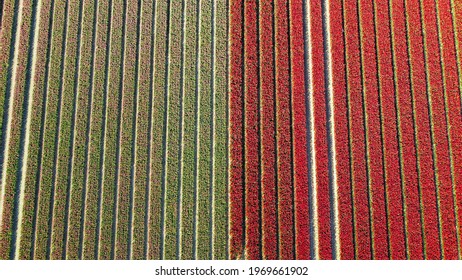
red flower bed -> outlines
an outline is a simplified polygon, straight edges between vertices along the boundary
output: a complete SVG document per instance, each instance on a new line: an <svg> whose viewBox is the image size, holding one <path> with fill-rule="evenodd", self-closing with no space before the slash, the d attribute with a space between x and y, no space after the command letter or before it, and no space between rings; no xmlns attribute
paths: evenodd
<svg viewBox="0 0 462 280"><path fill-rule="evenodd" d="M448 124L450 145L451 165L453 195L452 198L456 205L456 224L458 232L456 233L458 237L459 257L462 249L460 240L461 236L461 211L462 203L461 199L462 173L462 137L461 98L459 84L460 74L457 67L457 59L455 45L455 39L454 28L452 19L450 1L438 1L437 14L439 24L440 42L440 46L442 54L443 79L445 88L445 98L446 116Z"/></svg>
<svg viewBox="0 0 462 280"><path fill-rule="evenodd" d="M260 177L259 132L259 104L258 39L257 34L258 30L257 21L257 1L246 1L245 6L244 33L245 81L245 161L245 194L246 235L246 259L260 259L260 254L260 216Z"/></svg>
<svg viewBox="0 0 462 280"><path fill-rule="evenodd" d="M290 79L289 50L289 27L288 8L287 1L276 0L275 12L276 28L275 32L276 62L276 90L277 150L278 162L277 166L278 170L278 200L279 204L278 208L279 220L279 257L283 259L290 259L294 258L293 249L294 242L293 221L293 215L292 164L291 133L291 106Z"/></svg>
<svg viewBox="0 0 462 280"><path fill-rule="evenodd" d="M230 3L230 59L230 82L229 109L230 118L229 131L230 137L229 141L230 167L229 173L230 195L230 256L231 259L243 257L244 216L243 207L244 181L243 158L244 160L243 147L244 142L243 135L243 74L242 70L243 64L243 35L242 25L243 21L242 14L243 2L240 0L232 0Z"/></svg>
<svg viewBox="0 0 462 280"><path fill-rule="evenodd" d="M388 259L387 220L385 206L383 164L381 129L380 106L380 99L378 89L378 79L376 43L376 33L374 24L375 18L373 2L369 0L360 1L359 16L360 20L362 60L363 94L363 98L366 121L367 160L368 170L368 187L371 213L372 227L373 253L372 256L375 259Z"/></svg>
<svg viewBox="0 0 462 280"><path fill-rule="evenodd" d="M402 12L394 16L394 24L396 28L392 30L395 58L396 83L398 116L398 137L400 143L401 169L404 206L405 224L407 247L407 258L418 259L423 258L422 251L421 220L419 210L419 198L416 151L414 133L412 100L410 88L406 39L405 34L406 28ZM394 3L393 10L400 11L405 11L401 3Z"/></svg>
<svg viewBox="0 0 462 280"><path fill-rule="evenodd" d="M358 12L358 8L355 1L349 1L345 3L344 11L345 19L345 36L346 40L345 44L347 69L347 86L349 107L348 111L350 118L350 154L352 178L353 190L353 199L355 240L356 246L355 257L359 259L371 259L371 241L369 203L367 187L367 182L365 148L363 104L361 88L361 65L360 56L359 25L357 16Z"/></svg>
<svg viewBox="0 0 462 280"><path fill-rule="evenodd" d="M388 222L389 256L392 259L404 259L406 254L404 230L402 189L401 186L399 149L397 135L397 118L395 97L396 93L394 81L394 65L392 49L390 19L390 10L387 2L383 1L378 1L375 6L376 20L376 34L380 34L377 39L378 66L379 72L379 83L381 104L384 170L387 205Z"/></svg>
<svg viewBox="0 0 462 280"><path fill-rule="evenodd" d="M426 50L427 84L427 92L430 105L430 110L432 126L435 169L438 174L436 179L437 185L440 216L440 222L442 237L443 257L446 259L453 259L458 257L454 207L450 161L449 146L447 134L448 132L448 125L446 117L445 105L443 92L444 90L442 79L441 58L439 48L436 9L434 1L423 1L423 6L421 7L423 18L424 42L424 46Z"/></svg>
<svg viewBox="0 0 462 280"><path fill-rule="evenodd" d="M310 259L310 240L308 196L308 178L306 126L305 79L304 48L303 19L303 1L299 0L295 0L290 2L290 41L291 57L292 101L293 118L292 123L293 130L292 134L293 142L294 185L295 228L296 236L295 245L296 259Z"/></svg>
<svg viewBox="0 0 462 280"><path fill-rule="evenodd" d="M230 4L230 33L231 39L230 62L230 247L231 258L268 259L316 258L323 259L420 259L457 258L462 250L459 238L462 219L462 150L461 85L458 36L462 33L460 22L461 6L448 1L435 2L430 0L352 1L331 0L325 1L235 1Z"/></svg>
<svg viewBox="0 0 462 280"><path fill-rule="evenodd" d="M430 259L437 259L441 257L438 227L438 215L436 201L435 173L432 150L432 141L430 127L430 120L428 102L426 93L426 83L422 27L420 13L419 1L414 0L406 3L408 12L408 21L409 55L411 71L411 79L416 127L417 153L423 210L422 213L424 221L423 232L425 236L426 257ZM397 18L395 21L402 25L396 25L396 29L395 34L399 34L401 26L405 27L404 12L399 13L395 13ZM400 52L396 51L396 57L397 64L402 63L403 56ZM402 34L394 40L398 44L405 38L406 34ZM403 0L396 4L398 8L403 9ZM410 82L405 80L404 83Z"/></svg>
<svg viewBox="0 0 462 280"><path fill-rule="evenodd" d="M337 183L338 193L339 231L338 236L340 240L339 258L346 259L354 259L355 254L353 224L352 193L349 150L349 119L347 98L345 64L345 40L343 32L344 24L342 0L329 0L330 19L330 39L331 53L332 61L331 72L336 74L332 76L333 107L335 150L335 167L337 171Z"/></svg>

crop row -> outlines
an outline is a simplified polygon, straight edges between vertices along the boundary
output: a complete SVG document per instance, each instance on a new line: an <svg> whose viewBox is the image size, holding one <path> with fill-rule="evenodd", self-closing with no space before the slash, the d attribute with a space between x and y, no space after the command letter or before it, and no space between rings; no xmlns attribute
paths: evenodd
<svg viewBox="0 0 462 280"><path fill-rule="evenodd" d="M461 91L460 96L461 94L461 104L462 102L462 76L460 75L462 72L462 39L461 41L462 35L462 2L458 1L451 0L451 8L453 23L454 32L455 38L454 36L455 43L457 60L458 64L459 82L459 87Z"/></svg>
<svg viewBox="0 0 462 280"><path fill-rule="evenodd" d="M195 174L196 166L195 156L197 151L196 129L197 99L197 74L196 76L198 58L197 54L198 40L198 16L197 12L198 6L198 1L187 1L185 7L184 39L183 54L185 59L183 66L183 95L182 136L182 146L181 155L182 159L181 176L181 214L181 233L181 237L178 237L181 247L179 259L190 259L194 258L195 242L194 238L195 224L195 208L196 178Z"/></svg>
<svg viewBox="0 0 462 280"><path fill-rule="evenodd" d="M109 1L99 1L96 10L96 16L95 20L96 28L94 36L94 54L92 62L93 66L93 74L92 78L93 84L91 93L90 124L89 130L86 179L86 193L84 205L83 230L82 251L81 259L95 259L99 256L97 248L98 243L99 227L100 222L99 218L101 195L100 189L101 185L100 179L102 175L103 133L103 119L105 99L105 83L107 76L107 56L108 36L109 32L108 27L108 23Z"/></svg>
<svg viewBox="0 0 462 280"><path fill-rule="evenodd" d="M294 241L293 220L294 222L293 203L292 159L291 130L291 100L290 69L289 52L290 48L289 37L289 7L287 1L275 1L275 45L276 53L275 58L276 80L275 92L276 108L276 116L277 130L276 134L277 152L278 159L277 164L278 184L278 204L279 246L279 257L282 259L292 259L295 257L293 251Z"/></svg>
<svg viewBox="0 0 462 280"><path fill-rule="evenodd" d="M1 75L0 82L0 145L1 153L4 153L5 139L3 126L5 117L3 116L9 112L7 112L11 82L9 78L11 75L11 65L13 61L13 55L16 37L16 28L18 15L15 11L17 10L18 1L12 0L5 0L1 8L2 14L0 26L0 71ZM3 156L0 164L1 168L3 165Z"/></svg>
<svg viewBox="0 0 462 280"><path fill-rule="evenodd" d="M72 123L74 123L73 136L73 145L69 197L69 214L67 223L68 235L66 254L66 259L80 259L82 251L80 249L83 242L83 225L85 205L86 187L87 156L89 133L89 117L91 113L90 108L90 98L92 95L92 69L94 53L93 44L95 13L96 12L95 5L88 1L84 1L81 7L82 19L82 25L79 31L79 63L77 87L75 100L76 105Z"/></svg>
<svg viewBox="0 0 462 280"><path fill-rule="evenodd" d="M162 206L164 192L163 187L163 165L165 138L165 116L166 104L165 99L167 95L166 91L167 59L166 55L168 44L168 25L169 21L168 12L168 1L156 1L155 12L155 36L154 41L153 90L151 127L150 136L151 149L150 162L149 187L148 220L147 255L148 259L158 259L162 257L162 242L161 235L163 228L160 227L163 213Z"/></svg>
<svg viewBox="0 0 462 280"><path fill-rule="evenodd" d="M421 199L423 207L422 216L424 222L423 229L424 242L426 257L431 259L440 258L440 239L438 230L439 216L436 201L435 173L432 149L432 137L430 127L430 113L428 109L428 101L426 93L425 59L424 55L422 27L420 13L420 9L418 1L411 1L405 4L409 12L408 16L405 20L403 1L397 1L391 12L393 20L396 24L393 30L393 37L396 73L397 87L411 83L412 97L414 116L414 122L416 137L417 164L422 198ZM407 59L409 55L410 65L410 77L403 69L407 71L403 59ZM409 54L398 50L407 48L403 41L406 35L408 36L407 46ZM420 221L411 220L406 222L406 224L418 222L420 225ZM403 32L407 30L407 35ZM410 242L406 239L406 244ZM414 238L412 236L406 238ZM410 256L408 252L406 256Z"/></svg>
<svg viewBox="0 0 462 280"><path fill-rule="evenodd" d="M244 86L245 138L245 211L246 220L245 229L246 259L260 259L260 225L260 206L261 204L259 200L260 194L260 186L259 173L260 159L259 152L260 148L259 137L259 113L258 106L259 94L258 89L259 85L258 64L258 39L257 35L258 29L258 16L257 12L258 8L258 1L246 1L244 4L244 34L244 57L245 61L244 66Z"/></svg>
<svg viewBox="0 0 462 280"><path fill-rule="evenodd" d="M228 104L227 100L228 90L228 52L227 48L228 42L228 9L226 1L214 1L214 31L213 35L214 43L214 70L214 89L211 94L215 96L213 112L214 125L213 132L213 173L213 203L212 207L213 211L213 246L212 259L228 259L228 181L228 129L227 125L228 115Z"/></svg>
<svg viewBox="0 0 462 280"><path fill-rule="evenodd" d="M212 0L200 1L199 24L199 48L198 53L199 57L198 82L198 112L197 127L198 131L197 178L197 194L196 201L197 205L196 238L196 259L209 259L212 254L211 249L210 231L212 228L211 220L212 214L212 186L212 167L210 169L212 157L212 126L213 122L212 117L212 96L213 94L211 86L213 81L212 78L212 30L211 26L212 14Z"/></svg>
<svg viewBox="0 0 462 280"><path fill-rule="evenodd" d="M397 135L397 113L395 99L396 90L393 77L394 73L394 69L391 39L391 32L390 11L388 3L384 2L374 4L376 34L380 34L380 36L376 36L377 57L379 84L378 83L381 105L380 111L381 121L381 134L383 148L383 160L386 207L386 219L387 233L389 241L388 248L381 249L388 251L388 258L395 259L403 259L405 255L404 226L402 217L403 213L401 184L400 171L400 159Z"/></svg>
<svg viewBox="0 0 462 280"><path fill-rule="evenodd" d="M274 32L274 23L273 19L274 5L274 1L260 1L259 10L260 19L259 23L260 29L259 35L260 49L260 105L261 159L261 196L262 230L261 234L262 238L262 259L278 259L277 251L278 245L277 203L276 172L276 144L275 140L276 134L275 105L274 94L275 89Z"/></svg>
<svg viewBox="0 0 462 280"><path fill-rule="evenodd" d="M243 236L243 232L233 226L243 213L247 217L245 227L246 258L258 258L260 253L258 248L261 236L263 258L308 258L312 254L318 254L320 258L332 258L331 207L331 186L336 183L329 182L329 149L329 138L327 129L336 129L331 122L340 123L326 115L326 106L334 106L333 110L345 112L347 104L339 101L332 105L326 103L339 99L326 100L325 94L314 94L328 90L324 73L324 43L334 37L325 39L313 35L323 33L325 27L322 21L322 5L315 3L308 5L309 13L316 16L309 17L308 27L311 47L310 60L310 81L309 90L311 99L313 155L315 164L312 170L319 212L314 219L319 232L317 252L309 253L309 234L308 184L305 97L304 53L302 49L293 47L303 43L303 4L294 2L289 6L277 1L274 7L275 33L274 46L276 50L275 65L272 65L273 41L268 36L272 31L272 4L263 2L256 14L257 4L252 2L245 5L243 13L231 15L231 21L236 19L237 23L231 23L231 35L243 40L243 45L232 45L239 43L232 40L231 59L231 143L239 143L239 131L245 135L245 161L237 148L231 145L232 156L231 161L231 251L235 258L240 257L240 246L244 240L238 240L235 236ZM374 175L372 182L377 217L385 212L384 191L381 187L382 172L381 159L382 154L380 140L369 150L374 153ZM358 224L369 229L368 180L366 170L366 147L363 146L362 157L358 156L356 170L363 173L362 184L358 189L362 196L355 198L365 206L360 212L361 220ZM365 129L362 92L362 80L355 74L357 81L351 87L356 93L356 120L359 124L358 129ZM377 82L372 75L367 84L375 87L376 97L368 101L371 110L368 114L378 113L379 107ZM356 23L357 69L361 76L360 57L359 23ZM258 189L260 182L262 190L261 230L250 227L260 224L259 220ZM343 55L337 51L334 64L340 71L344 69ZM379 235L386 238L386 222L384 218L381 223L376 224L381 231ZM245 58L244 73L235 69L243 53ZM242 88L233 85L233 81L239 81L245 78L244 89L245 95L242 99ZM256 114L253 102L255 98L260 98L261 114ZM277 156L278 184L274 172L270 172ZM347 114L345 113L341 130L348 132ZM342 30L343 21L331 21L331 25ZM279 226L274 221L275 207L279 208ZM352 209L350 202L346 198L342 205L343 209ZM380 124L373 135L375 140L381 137ZM260 65L255 65L257 47L260 51ZM350 174L347 168L347 173L343 173L341 180L348 182ZM346 80L341 78L334 85L338 90ZM342 138L342 149L349 149L349 143ZM244 184L239 177L244 168L246 172ZM254 78L258 66L261 74L259 81ZM261 175L255 165L262 159ZM342 193L349 193L349 186L342 185ZM261 17L259 26L253 24L255 17ZM345 227L352 223L351 218L345 217ZM352 228L343 232L353 238ZM271 75L273 68L276 75L275 85ZM379 124L380 119L375 119L369 126ZM341 34L335 34L335 39L343 41ZM243 29L234 28L232 24L241 24ZM261 30L259 41L253 35ZM342 153L343 157L348 165L348 154ZM354 257L351 247L345 249L350 251L350 258ZM355 144L364 145L364 138ZM242 163L241 169L232 162ZM260 97L256 88L260 82ZM367 23L369 27L374 27L373 21ZM274 103L272 90L276 90ZM368 250L362 252L367 259ZM367 30L367 36L372 35L371 30ZM245 208L241 203L245 196ZM244 185L246 196L241 192ZM354 134L356 138L364 137L364 130L361 137ZM278 194L273 193L278 185ZM260 144L261 155L257 155ZM295 245L295 256L291 251ZM278 249L281 255L274 255ZM276 126L277 134L272 134ZM346 164L344 160L337 164ZM377 252L384 252L378 247ZM386 246L386 242L378 245ZM245 104L240 103L244 98Z"/></svg>
<svg viewBox="0 0 462 280"><path fill-rule="evenodd" d="M421 220L419 210L419 194L417 172L417 164L415 140L414 135L412 103L409 79L409 67L405 60L407 60L406 51L407 47L404 34L405 28L403 17L405 11L402 2L397 4L397 12L400 16L393 21L396 28L392 30L395 57L396 85L397 92L396 96L398 127L398 134L400 145L400 162L403 198L406 239L406 257L414 259L423 257L422 251Z"/></svg>
<svg viewBox="0 0 462 280"><path fill-rule="evenodd" d="M166 109L165 132L164 163L160 157L159 164L163 164L163 172L160 179L163 185L162 195L164 205L159 204L163 209L158 222L162 226L160 239L162 243L160 253L166 259L178 258L187 259L193 258L206 259L214 256L213 249L220 253L222 259L226 252L226 233L220 235L221 246L210 238L216 237L213 220L216 214L212 210L215 194L224 195L218 188L227 187L222 176L226 176L225 162L221 161L221 165L216 165L217 158L214 148L223 152L225 134L215 135L216 123L213 119L216 113L212 90L219 85L221 95L214 97L223 99L225 93L222 79L219 84L215 79L212 58L215 53L212 37L215 27L211 23L213 19L215 6L210 1L198 3L193 1L184 3L172 2L169 11L167 58L169 62L165 80L168 93L165 103ZM227 217L226 205L219 208L221 217ZM226 114L226 105L220 101L221 114ZM218 174L220 175L217 187L211 187ZM221 115L217 120L224 122L227 115ZM226 221L220 218L219 225ZM221 38L221 45L226 41ZM157 120L164 117L157 115ZM220 225L220 230L227 229ZM222 72L226 64L221 66ZM161 28L161 23L155 27ZM217 141L222 141L219 147Z"/></svg>
<svg viewBox="0 0 462 280"><path fill-rule="evenodd" d="M117 179L117 198L115 242L115 259L127 259L130 255L130 234L131 232L130 223L132 208L132 190L134 141L135 122L134 115L137 95L136 82L138 39L138 25L139 18L138 11L140 8L137 1L129 1L123 3L123 7L122 11L124 19L122 46L123 54L122 64L123 62L121 93L121 118L119 124L119 149Z"/></svg>
<svg viewBox="0 0 462 280"><path fill-rule="evenodd" d="M100 259L112 259L116 256L114 254L115 226L115 218L117 207L117 197L116 180L118 173L119 139L119 122L120 118L122 80L123 56L122 52L123 34L122 30L125 23L123 16L123 1L117 0L113 0L110 9L110 25L107 29L110 31L109 48L109 66L106 89L106 106L104 116L105 122L104 139L104 143L102 195L100 222L98 257Z"/></svg>
<svg viewBox="0 0 462 280"><path fill-rule="evenodd" d="M244 157L244 149L243 151L244 138L243 91L243 82L244 78L242 69L244 61L243 52L243 40L244 36L242 23L244 19L243 16L243 2L240 0L229 0L230 22L229 33L230 31L229 74L230 78L229 85L229 133L230 137L229 142L229 150L230 160L229 165L230 219L230 237L229 250L231 259L236 259L243 258L244 245L243 241L244 235L244 190L244 171L243 167Z"/></svg>
<svg viewBox="0 0 462 280"><path fill-rule="evenodd" d="M57 129L58 135L51 135L57 139L57 152L54 165L50 166L50 170L55 179L54 183L54 189L52 201L53 205L51 232L48 232L48 241L41 244L45 253L51 247L50 258L57 259L68 257L67 250L71 251L69 256L74 253L74 248L68 246L73 244L68 239L68 228L70 219L74 218L69 215L70 191L75 189L71 186L72 159L74 140L74 115L76 111L76 99L79 87L79 76L80 32L82 20L82 4L77 1L72 1L68 3L68 22L65 47L64 68L59 108L58 113L59 123ZM50 236L51 234L51 245L49 243Z"/></svg>
<svg viewBox="0 0 462 280"><path fill-rule="evenodd" d="M231 146L230 181L231 195L230 199L231 227L231 258L240 258L245 243L245 257L251 259L258 258L273 259L280 258L309 257L308 214L308 186L305 114L304 53L293 46L303 42L303 7L301 2L293 3L289 6L285 2L268 3L251 1L246 3L232 2L230 9L235 5L244 9L231 14L231 56L230 136ZM294 208L300 220L297 224L298 228L294 232ZM291 23L289 17L294 14L295 21ZM288 37L293 34L294 40L293 45ZM294 197L294 182L298 197ZM293 170L292 157L296 162ZM297 252L293 251L294 245L298 247ZM295 111L293 117L291 112L292 106ZM297 246L293 238L297 237ZM245 134L245 144L242 138ZM294 53L292 58L289 51ZM291 72L296 73L292 78ZM246 218L244 224L243 214Z"/></svg>
<svg viewBox="0 0 462 280"><path fill-rule="evenodd" d="M27 110L27 105L30 85L29 80L30 72L27 70L30 69L32 63L31 46L33 44L35 29L33 24L37 14L36 1L24 1L18 12L17 32L15 41L14 58L11 66L14 69L10 75L6 75L7 79L11 79L11 83L9 87L5 87L5 90L9 90L8 120L6 124L6 134L2 140L5 144L5 149L2 158L4 158L1 182L0 195L2 203L0 207L0 214L1 218L0 225L0 259L7 259L15 255L14 249L16 245L16 235L19 198L20 175L18 171L23 159L23 151L20 144L24 141L26 127L24 127Z"/></svg>
<svg viewBox="0 0 462 280"><path fill-rule="evenodd" d="M367 185L367 176L364 117L362 96L361 61L359 30L358 7L356 1L349 1L344 3L345 37L347 92L347 97L349 121L349 135L351 180L352 184L353 226L355 233L355 258L360 259L371 259L371 252L370 212Z"/></svg>
<svg viewBox="0 0 462 280"><path fill-rule="evenodd" d="M43 131L41 138L40 170L38 172L39 182L36 182L38 191L36 201L35 216L33 220L32 257L38 259L43 259L47 258L47 249L49 246L50 232L53 204L53 193L56 152L59 115L59 107L62 85L65 46L67 23L67 12L68 8L66 3L53 3L54 12L52 18L50 53L49 66L49 72L46 91L44 116L43 123Z"/></svg>
<svg viewBox="0 0 462 280"><path fill-rule="evenodd" d="M182 28L183 6L181 1L170 1L170 9L168 57L167 98L166 140L164 185L165 189L163 233L164 238L163 251L163 259L172 259L176 258L177 250L177 222L178 216L179 176L179 154L180 119L182 107L181 93L182 61L182 49L183 35Z"/></svg>
<svg viewBox="0 0 462 280"><path fill-rule="evenodd" d="M462 138L459 136L462 135L461 101L460 96L462 90L459 86L459 74L457 66L457 57L455 44L454 28L450 11L451 9L449 1L437 1L437 5L436 10L438 22L439 42L441 54L441 65L443 73L444 100L446 115L446 120L448 127L449 149L451 165L452 193L452 198L454 202L453 208L455 212L456 232L456 240L457 244L452 244L457 247L457 255L451 255L455 258L460 259L462 251L461 234L460 205L460 197L462 193L461 187L462 185Z"/></svg>
<svg viewBox="0 0 462 280"><path fill-rule="evenodd" d="M20 200L22 203L18 220L18 224L19 247L16 248L17 252L16 258L21 259L31 259L33 256L32 243L33 245L34 230L33 225L35 217L35 202L37 198L37 192L36 187L38 183L38 173L40 170L40 164L42 147L41 146L41 139L43 132L43 121L46 101L45 103L47 81L49 70L50 49L48 46L51 42L51 30L52 16L51 10L52 1L49 0L42 3L40 13L40 17L37 22L38 26L37 41L35 52L36 60L33 70L35 75L31 79L32 96L30 98L28 122L27 129L29 130L28 135L28 140L24 143L29 145L25 147L26 150L24 158L25 162L25 170L23 170L22 192Z"/></svg>
<svg viewBox="0 0 462 280"><path fill-rule="evenodd" d="M138 57L137 81L138 95L136 102L136 121L135 161L133 187L132 217L131 236L132 243L128 245L131 246L131 259L144 259L146 254L145 250L146 246L145 233L147 232L146 223L147 213L137 209L147 209L147 193L149 151L150 147L149 138L150 120L152 93L151 89L152 57L151 45L153 36L153 1L144 1L139 9L141 17L140 28L139 32Z"/></svg>
<svg viewBox="0 0 462 280"><path fill-rule="evenodd" d="M362 76L363 86L363 97L366 126L365 132L366 134L368 186L370 205L370 213L372 241L372 258L377 259L388 259L387 223L385 194L384 185L382 143L381 131L380 104L381 103L378 86L378 77L376 43L375 17L373 3L372 1L360 1L359 14L360 25L361 51Z"/></svg>
<svg viewBox="0 0 462 280"><path fill-rule="evenodd" d="M461 65L462 59L462 3L459 1L450 1L451 3L453 25L450 25L453 29L454 38L450 39L455 41L455 49L456 61L458 66L457 71L456 69L459 79L459 96L461 105L462 107L462 63ZM456 204L458 224L459 236L461 236L462 222L462 192L460 187L456 185ZM459 239L459 252L460 255L462 250L461 246L462 242L461 243ZM459 255L459 259L461 256ZM462 108L461 113L462 115Z"/></svg>
<svg viewBox="0 0 462 280"><path fill-rule="evenodd" d="M343 10L342 1L338 0L329 0L329 18L330 34L331 64L330 72L336 74L332 75L333 107L333 116L335 151L335 165L333 165L337 172L337 181L333 182L338 188L338 223L337 235L340 240L339 248L337 248L338 258L343 259L354 259L355 252L354 241L352 206L352 192L349 151L349 116L347 98L345 63L345 43L343 32L345 20L343 16Z"/></svg>
<svg viewBox="0 0 462 280"><path fill-rule="evenodd" d="M304 45L303 14L303 1L298 0L290 2L290 38L291 62L292 104L293 115L292 122L293 157L294 175L294 190L295 226L295 257L298 259L310 259L310 254L309 203L307 150L306 111L305 94L306 90L305 79L304 48L299 47Z"/></svg>
<svg viewBox="0 0 462 280"><path fill-rule="evenodd" d="M448 134L448 123L445 104L444 95L443 74L441 66L441 59L440 48L438 40L439 36L438 32L437 23L436 7L434 1L422 1L421 5L424 39L425 59L427 76L427 95L429 100L431 128L433 139L433 149L435 168L437 174L436 179L438 206L440 213L440 230L442 246L442 257L446 259L453 259L458 257L457 234L455 228L455 219L453 193L453 179L451 175L451 163Z"/></svg>
<svg viewBox="0 0 462 280"><path fill-rule="evenodd" d="M235 29L231 23L231 36L237 36L244 41L239 47L245 49L238 53L232 39L231 54L236 50L235 56L244 55L245 62L243 67L233 73L233 69L238 66L236 58L231 58L231 121L231 143L238 140L239 135L233 129L239 130L245 126L241 133L245 134L244 158L239 150L231 145L231 172L231 249L232 258L242 257L239 240L234 240L235 235L244 236L243 232L233 229L233 223L239 219L241 214L246 215L246 222L242 229L245 233L246 254L247 258L263 258L268 259L301 257L307 259L310 255L309 249L308 180L307 168L305 92L304 55L303 50L295 46L303 43L303 7L301 2L293 3L289 6L282 2L264 3L249 2L244 5L241 14L232 15L231 22L235 17L242 30ZM233 80L245 80L243 88L233 88ZM245 183L232 176L241 174L245 170ZM242 165L241 169L233 164L234 160ZM238 110L233 110L236 105L243 106ZM259 101L261 106L260 111L256 108ZM245 195L241 191L245 184ZM245 196L245 207L242 204ZM292 250L296 246L296 253ZM293 16L293 22L289 19Z"/></svg>

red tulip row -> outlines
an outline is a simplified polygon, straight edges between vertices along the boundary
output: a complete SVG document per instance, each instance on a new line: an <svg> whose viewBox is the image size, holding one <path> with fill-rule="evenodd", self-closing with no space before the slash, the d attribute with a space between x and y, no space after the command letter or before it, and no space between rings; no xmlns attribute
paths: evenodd
<svg viewBox="0 0 462 280"><path fill-rule="evenodd" d="M278 259L278 219L277 214L278 200L277 202L276 163L277 158L276 149L276 106L274 96L275 82L274 22L274 1L260 1L259 8L259 40L260 46L259 50L260 54L260 100L260 130L261 136L260 140L261 146L261 196L262 230L261 234L262 240L262 259Z"/></svg>
<svg viewBox="0 0 462 280"><path fill-rule="evenodd" d="M276 113L276 133L277 155L277 182L278 196L279 254L279 258L284 259L292 259L295 257L294 250L294 230L293 225L294 219L293 196L292 142L292 129L291 94L290 60L289 23L290 25L288 1L276 0L274 13L275 21L275 59L276 83L275 87Z"/></svg>
<svg viewBox="0 0 462 280"><path fill-rule="evenodd" d="M406 52L407 48L405 33L406 27L403 16L407 13L403 5L403 1L399 1L391 8L399 13L393 21L395 27L392 31L395 57L395 70L397 74L396 79L398 118L398 137L400 144L400 148L401 162L400 160L402 186L403 190L403 201L405 225L406 243L406 258L419 259L423 257L422 251L421 218L419 211L419 188L417 174L417 167L416 148L414 134L413 113L412 100L409 77L409 67L407 61L408 57Z"/></svg>
<svg viewBox="0 0 462 280"><path fill-rule="evenodd" d="M360 1L359 11L361 47L361 53L363 94L366 134L368 184L370 211L372 242L372 258L377 259L388 259L388 236L385 193L384 182L382 143L381 120L381 100L379 94L379 88L377 60L377 52L376 39L379 40L375 27L375 21L376 17L374 9L374 3L369 0Z"/></svg>
<svg viewBox="0 0 462 280"><path fill-rule="evenodd" d="M353 226L355 235L355 258L360 259L369 259L372 257L371 252L371 245L370 203L368 190L366 152L364 104L362 89L361 66L361 59L359 30L358 6L356 1L345 1L344 6L345 52L346 61L347 97L349 121L350 161L352 189L353 217Z"/></svg>
<svg viewBox="0 0 462 280"><path fill-rule="evenodd" d="M338 209L339 215L338 237L340 242L338 250L340 259L355 259L355 244L353 228L353 222L352 191L350 163L349 120L350 113L348 109L349 104L347 99L348 95L347 89L345 55L345 38L343 33L345 20L343 13L343 1L339 0L329 0L330 37L330 41L332 62L331 70L332 76L333 106L333 121L335 128L334 138L335 144L335 166L331 166L336 169L338 194Z"/></svg>
<svg viewBox="0 0 462 280"><path fill-rule="evenodd" d="M244 27L244 94L245 130L244 134L245 140L244 144L245 158L245 224L245 231L246 259L260 259L260 242L261 238L260 225L262 221L260 219L260 163L260 137L259 124L260 120L259 111L259 86L258 35L258 1L244 1L244 19L243 23Z"/></svg>
<svg viewBox="0 0 462 280"><path fill-rule="evenodd" d="M400 169L400 158L398 137L398 129L396 96L398 89L395 88L394 69L394 60L392 48L391 17L389 6L387 2L376 2L375 9L376 18L377 54L379 85L381 104L381 112L383 148L384 171L387 219L387 233L389 241L388 248L383 248L382 250L388 251L388 257L392 259L404 259L406 254L403 212L403 197L401 184Z"/></svg>
<svg viewBox="0 0 462 280"><path fill-rule="evenodd" d="M310 232L309 223L310 219L309 206L308 173L307 151L306 100L307 85L305 83L305 70L304 35L304 14L303 1L299 0L290 1L290 56L292 92L292 125L293 157L292 159L294 167L293 175L295 228L295 257L298 259L310 259Z"/></svg>
<svg viewBox="0 0 462 280"><path fill-rule="evenodd" d="M454 40L455 40L456 53L457 57L459 76L459 87L462 88L462 76L460 76L460 73L462 73L462 65L461 63L462 59L461 54L462 56L462 39L461 41L462 35L462 2L460 1L451 1L451 11L452 15L453 25L455 36ZM461 99L462 101L462 96Z"/></svg>
<svg viewBox="0 0 462 280"><path fill-rule="evenodd" d="M459 78L459 93L461 102L462 104L462 1L451 1L452 16L454 32L454 36L456 52L457 61L458 67L457 71ZM461 223L462 223L462 193L460 185L456 185L456 206L458 211L457 215L459 226L459 236L462 235L461 231L462 227ZM459 249L462 243L459 239ZM458 250L462 251L462 249Z"/></svg>
<svg viewBox="0 0 462 280"><path fill-rule="evenodd" d="M451 257L460 259L462 255L461 229L462 207L462 136L462 129L461 90L459 82L461 73L458 71L454 29L451 12L450 1L437 1L438 36L441 54L441 65L443 74L446 120L448 127L449 148L451 164L452 186L452 197L455 209L456 233L457 244L451 246L457 246L457 255L451 255Z"/></svg>
<svg viewBox="0 0 462 280"><path fill-rule="evenodd" d="M433 149L435 168L437 174L436 181L438 204L440 215L440 228L442 240L442 256L446 259L451 259L458 258L458 253L456 225L454 209L454 199L453 194L454 183L451 172L451 156L449 147L448 128L451 124L448 121L445 100L446 89L443 78L442 59L440 49L437 10L434 1L422 1L421 8L423 25L425 56L426 60L427 80L427 93L429 101L431 126L433 139L432 145Z"/></svg>
<svg viewBox="0 0 462 280"><path fill-rule="evenodd" d="M421 258L422 254L417 246L422 238L419 233L420 227L424 226L425 244L428 258L437 258L440 254L438 231L438 218L435 187L435 174L432 151L432 141L428 101L426 91L425 62L420 13L419 1L395 1L392 14L396 27L392 30L397 78L397 88L410 87L412 95L412 100L406 100L402 102L411 102L415 105L412 109L414 113L414 122L416 138L417 165L420 176L419 180L420 184L423 208L422 215L424 222L422 226L420 216L413 217L409 215L405 217L406 231L406 257L413 258ZM406 191L404 194L405 208L409 214L408 206L412 203L411 198ZM409 113L401 114L402 122L410 121L408 117ZM406 162L413 158L403 153L401 161ZM400 133L406 132L408 128L404 127ZM404 51L407 47L409 51L409 55ZM410 60L410 69L408 65L406 60ZM409 39L406 44L406 35ZM408 12L404 13L405 7ZM408 14L408 19L404 18Z"/></svg>

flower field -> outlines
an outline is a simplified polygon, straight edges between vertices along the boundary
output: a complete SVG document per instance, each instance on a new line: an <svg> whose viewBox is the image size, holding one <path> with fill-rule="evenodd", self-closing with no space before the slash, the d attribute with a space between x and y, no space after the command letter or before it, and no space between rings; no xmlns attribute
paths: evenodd
<svg viewBox="0 0 462 280"><path fill-rule="evenodd" d="M0 7L0 259L439 259L462 259L462 2L457 0L130 0L4 0Z"/></svg>

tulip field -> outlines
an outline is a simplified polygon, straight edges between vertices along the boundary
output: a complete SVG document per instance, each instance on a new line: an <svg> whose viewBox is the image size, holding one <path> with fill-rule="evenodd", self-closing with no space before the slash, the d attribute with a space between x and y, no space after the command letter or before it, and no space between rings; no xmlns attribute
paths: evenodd
<svg viewBox="0 0 462 280"><path fill-rule="evenodd" d="M0 259L245 259L249 260L334 259L383 260L462 259L462 0L66 0L5 0L0 2Z"/></svg>

